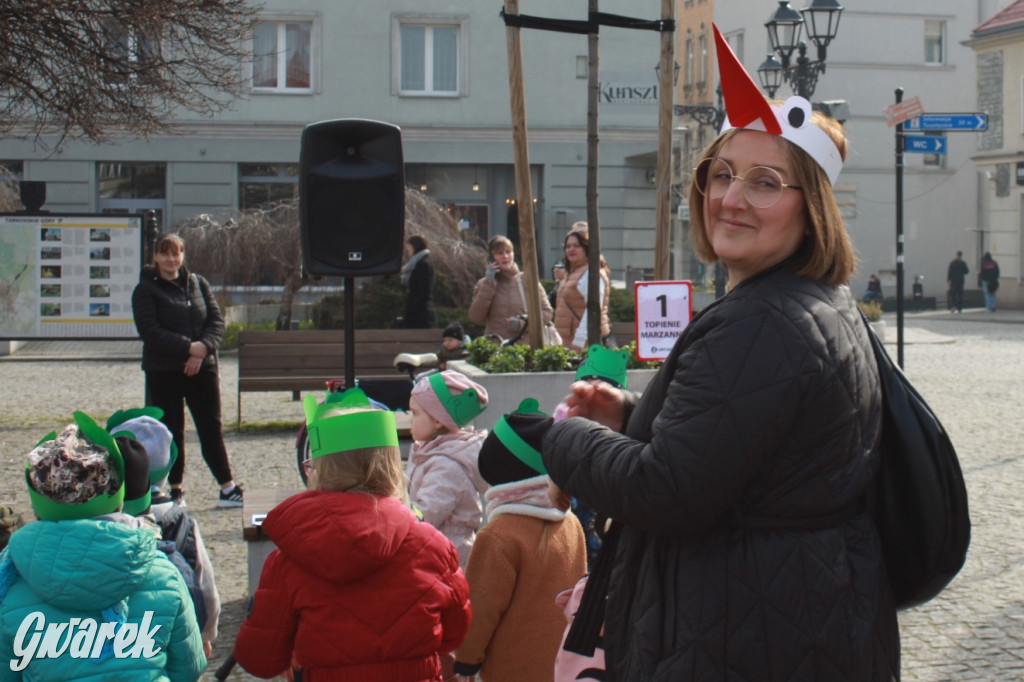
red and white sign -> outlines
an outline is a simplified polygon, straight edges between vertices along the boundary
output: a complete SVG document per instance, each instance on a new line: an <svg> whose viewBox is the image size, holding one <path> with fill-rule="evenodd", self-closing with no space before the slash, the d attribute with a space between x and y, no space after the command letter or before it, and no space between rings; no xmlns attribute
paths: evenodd
<svg viewBox="0 0 1024 682"><path fill-rule="evenodd" d="M637 358L644 361L665 359L692 317L692 283L688 281L653 281L651 282L636 282L635 287L636 335L636 348Z"/></svg>
<svg viewBox="0 0 1024 682"><path fill-rule="evenodd" d="M887 106L883 111L883 115L889 127L895 126L908 120L919 116L926 113L918 96L912 98L899 103Z"/></svg>

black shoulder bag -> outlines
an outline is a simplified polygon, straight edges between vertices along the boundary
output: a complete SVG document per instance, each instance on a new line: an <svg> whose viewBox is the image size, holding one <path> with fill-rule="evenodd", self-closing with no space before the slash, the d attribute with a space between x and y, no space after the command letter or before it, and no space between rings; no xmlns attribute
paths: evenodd
<svg viewBox="0 0 1024 682"><path fill-rule="evenodd" d="M970 524L966 486L954 447L939 420L887 353L881 341L869 327L869 336L878 366L883 400L883 419L880 446L880 470L868 496L868 505L877 524L887 571L897 607L904 610L926 602L939 594L959 572L965 561L970 541Z"/></svg>

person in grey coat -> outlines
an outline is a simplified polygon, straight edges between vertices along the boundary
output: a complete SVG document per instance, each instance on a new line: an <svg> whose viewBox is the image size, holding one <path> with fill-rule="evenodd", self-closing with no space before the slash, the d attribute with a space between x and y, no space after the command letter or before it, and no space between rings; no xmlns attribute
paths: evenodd
<svg viewBox="0 0 1024 682"><path fill-rule="evenodd" d="M858 682L899 679L899 626L875 523L865 507L865 495L878 471L881 401L879 378L866 327L847 284L856 262L832 189L847 149L841 124L812 111L808 101L794 97L781 106L764 103L751 111L736 111L736 87L723 76L729 120L746 120L745 127L729 127L704 151L690 187L692 235L698 255L706 262L721 261L728 271L730 291L693 318L643 395L631 394L601 382L573 384L568 418L551 426L543 440L543 460L554 486L550 495L563 508L571 495L613 520L566 642L566 649L586 653L603 624L608 680L657 682L707 680L742 682L790 680Z"/></svg>

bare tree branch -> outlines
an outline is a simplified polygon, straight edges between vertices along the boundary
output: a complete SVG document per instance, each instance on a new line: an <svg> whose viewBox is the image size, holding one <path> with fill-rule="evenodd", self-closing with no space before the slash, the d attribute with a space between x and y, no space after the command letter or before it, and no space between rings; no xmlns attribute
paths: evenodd
<svg viewBox="0 0 1024 682"><path fill-rule="evenodd" d="M0 135L33 139L49 133L64 137L105 141L115 134L141 137L174 130L171 115L184 109L206 117L227 108L242 92L242 65L252 59L247 47L258 9L241 0L9 0L0 4L0 35L5 36L0 51Z"/></svg>

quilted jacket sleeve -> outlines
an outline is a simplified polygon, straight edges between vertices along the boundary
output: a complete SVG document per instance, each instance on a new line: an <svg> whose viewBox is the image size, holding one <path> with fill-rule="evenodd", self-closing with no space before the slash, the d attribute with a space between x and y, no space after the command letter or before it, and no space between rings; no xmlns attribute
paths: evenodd
<svg viewBox="0 0 1024 682"><path fill-rule="evenodd" d="M298 626L297 615L285 586L284 574L285 570L284 559L277 549L266 560L254 598L251 611L240 629L236 639L233 653L238 663L247 671L259 677L266 678L274 677L290 667L295 635Z"/></svg>
<svg viewBox="0 0 1024 682"><path fill-rule="evenodd" d="M181 575L176 575L176 586L179 597L178 601L179 607L167 645L166 673L171 682L191 682L198 679L206 666L207 660L204 654L202 640L191 599Z"/></svg>
<svg viewBox="0 0 1024 682"><path fill-rule="evenodd" d="M188 349L192 339L185 334L164 327L160 321L157 308L160 304L161 295L153 284L148 281L141 281L133 291L132 300L133 317L136 328L140 336L145 343L151 345L162 354L179 358L184 362L188 355Z"/></svg>
<svg viewBox="0 0 1024 682"><path fill-rule="evenodd" d="M423 520L438 528L451 517L464 490L471 489L473 485L460 465L448 457L439 454L430 458L420 466L425 467L421 481L411 500L423 512Z"/></svg>
<svg viewBox="0 0 1024 682"><path fill-rule="evenodd" d="M466 574L470 585L473 610L473 621L468 635L456 653L457 660L464 663L479 664L483 662L485 653L503 614L507 611L515 589L519 566L513 543L504 540L489 526L485 526L477 536L467 566Z"/></svg>
<svg viewBox="0 0 1024 682"><path fill-rule="evenodd" d="M824 369L787 317L763 302L691 333L676 356L671 357L641 399L623 435L588 420L573 418L554 425L545 436L543 454L551 478L563 489L599 511L646 532L677 535L697 534L711 527L736 508L745 486L760 473L780 441L787 435L800 408L803 387Z"/></svg>
<svg viewBox="0 0 1024 682"><path fill-rule="evenodd" d="M496 281L485 278L480 279L475 286L472 299L467 313L471 322L478 324L483 324L487 322L488 315L496 290Z"/></svg>
<svg viewBox="0 0 1024 682"><path fill-rule="evenodd" d="M225 320L210 286L208 281L203 277L196 275L199 284L199 288L206 307L206 319L199 339L207 348L211 354L217 351L222 342L225 328Z"/></svg>

